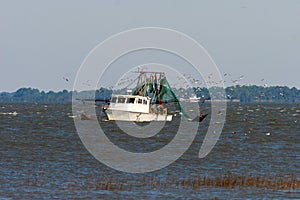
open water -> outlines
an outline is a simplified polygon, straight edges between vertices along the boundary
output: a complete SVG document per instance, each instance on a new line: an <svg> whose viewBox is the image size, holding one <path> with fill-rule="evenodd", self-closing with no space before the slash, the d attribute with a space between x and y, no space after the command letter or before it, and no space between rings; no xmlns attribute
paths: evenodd
<svg viewBox="0 0 300 200"><path fill-rule="evenodd" d="M18 103L14 104L2 103L0 107L0 199L143 199L270 199L300 199L300 189L277 189L265 187L254 187L241 186L229 187L207 186L197 188L181 186L178 182L199 177L217 177L225 174L248 175L264 177L300 177L300 104L246 104L232 103L228 104L226 122L222 133L218 142L210 154L201 160L197 156L209 123L209 117L201 122L194 142L179 160L167 167L157 171L141 174L124 173L110 168L98 161L86 150L75 129L74 120L79 116L73 116L70 104L40 104ZM134 140L125 136L115 123L100 121L101 125L112 142L129 151L146 152L156 150L169 142L177 132L176 119L172 122L166 124L162 132L156 136L145 140L139 139ZM209 113L209 106L202 111ZM112 184L108 186L108 182Z"/></svg>

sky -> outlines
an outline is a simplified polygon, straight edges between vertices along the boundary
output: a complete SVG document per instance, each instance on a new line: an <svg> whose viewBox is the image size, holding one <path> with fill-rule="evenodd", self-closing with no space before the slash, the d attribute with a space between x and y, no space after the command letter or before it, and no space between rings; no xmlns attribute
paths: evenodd
<svg viewBox="0 0 300 200"><path fill-rule="evenodd" d="M300 0L241 0L219 1L214 0L200 1L183 1L169 0L161 1L157 0L147 1L138 0L126 1L115 0L111 1L75 1L71 0L33 1L0 0L0 91L12 92L22 87L31 87L46 91L52 90L57 91L64 89L71 90L78 70L88 53L97 45L112 35L129 29L145 27L161 27L176 30L190 36L203 46L213 59L222 74L230 74L226 84L231 85L230 80L243 76L239 84L274 85L281 85L300 88L300 55ZM67 77L69 81L64 80L63 77Z"/></svg>

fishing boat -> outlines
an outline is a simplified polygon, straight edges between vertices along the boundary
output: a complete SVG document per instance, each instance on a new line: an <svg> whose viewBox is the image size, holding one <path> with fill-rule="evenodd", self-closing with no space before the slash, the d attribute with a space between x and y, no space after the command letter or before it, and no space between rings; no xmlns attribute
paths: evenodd
<svg viewBox="0 0 300 200"><path fill-rule="evenodd" d="M172 121L173 117L178 114L184 116L190 121L202 121L206 116L201 115L201 116L194 119L191 119L186 113L182 107L179 100L176 95L173 91L166 77L164 72L155 72L137 71L138 75L134 82L137 82L135 88L127 90L127 94L120 93L112 94L110 99L103 99L98 101L104 101L106 104L102 108L107 117L107 120L112 121L120 121L141 122L164 121Z"/></svg>
<svg viewBox="0 0 300 200"><path fill-rule="evenodd" d="M200 97L196 97L196 95L193 96L188 98L180 98L180 101L185 102L200 102L201 98L200 100Z"/></svg>
<svg viewBox="0 0 300 200"><path fill-rule="evenodd" d="M178 98L172 90L165 76L164 72L152 72L138 71L139 74L135 81L137 80L137 85L131 90L127 90L127 94L114 94L112 95L108 105L104 107L104 112L106 113L108 120L125 121L141 122L162 121L172 121L173 115L174 113L170 114L167 105L168 103L170 107L172 103L179 104Z"/></svg>
<svg viewBox="0 0 300 200"><path fill-rule="evenodd" d="M165 108L161 105L158 106L151 104L151 99L148 97L136 95L117 95L112 95L110 104L105 111L108 117L108 120L131 121L140 122L163 121L172 121L172 115L168 114L168 108Z"/></svg>

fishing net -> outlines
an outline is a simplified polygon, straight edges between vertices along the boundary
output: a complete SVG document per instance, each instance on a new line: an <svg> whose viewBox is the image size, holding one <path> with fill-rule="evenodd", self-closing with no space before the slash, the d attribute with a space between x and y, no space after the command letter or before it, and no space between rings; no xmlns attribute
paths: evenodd
<svg viewBox="0 0 300 200"><path fill-rule="evenodd" d="M174 92L173 92L171 87L165 76L159 78L159 82L156 74L150 77L138 82L137 87L133 90L132 94L135 95L147 96L151 98L151 104L168 104L168 107L173 106L177 111L181 112L183 116L189 119L191 119L187 114L180 103L179 99L178 98Z"/></svg>

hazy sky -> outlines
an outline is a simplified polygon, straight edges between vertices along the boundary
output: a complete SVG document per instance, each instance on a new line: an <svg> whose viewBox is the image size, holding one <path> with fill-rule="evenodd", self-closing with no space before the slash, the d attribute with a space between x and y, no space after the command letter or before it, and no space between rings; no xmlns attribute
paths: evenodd
<svg viewBox="0 0 300 200"><path fill-rule="evenodd" d="M89 52L99 43L114 34L129 29L148 26L163 27L177 30L192 37L205 47L218 66L222 74L230 73L233 79L244 74L241 84L254 84L285 85L300 88L300 0L257 0L203 1L153 1L117 1L78 1L68 0L60 1L56 0L48 1L19 1L9 0L0 2L0 91L14 91L21 87L31 87L46 90L72 89L74 79L79 67ZM62 77L67 77L71 80L67 83Z"/></svg>

